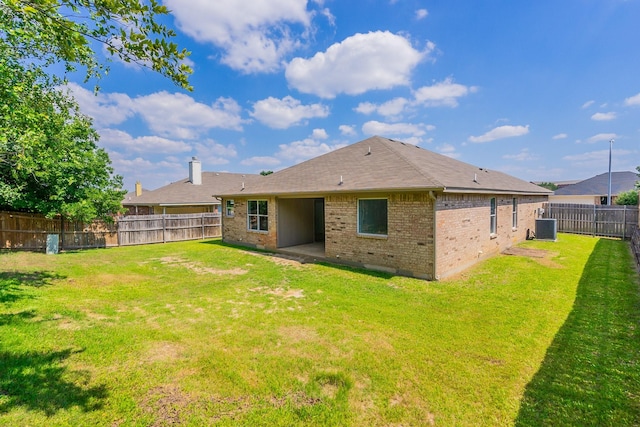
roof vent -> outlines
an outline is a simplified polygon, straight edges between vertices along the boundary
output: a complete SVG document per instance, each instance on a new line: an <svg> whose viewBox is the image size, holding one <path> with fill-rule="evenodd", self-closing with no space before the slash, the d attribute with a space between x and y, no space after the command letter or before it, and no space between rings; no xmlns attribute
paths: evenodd
<svg viewBox="0 0 640 427"><path fill-rule="evenodd" d="M474 177L473 182L474 182L478 183L477 176L476 172L475 174L474 172Z"/></svg>

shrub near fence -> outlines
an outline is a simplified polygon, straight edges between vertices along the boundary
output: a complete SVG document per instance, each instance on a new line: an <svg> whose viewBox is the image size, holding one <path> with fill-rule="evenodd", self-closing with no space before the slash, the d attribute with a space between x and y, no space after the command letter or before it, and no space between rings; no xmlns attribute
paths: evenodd
<svg viewBox="0 0 640 427"><path fill-rule="evenodd" d="M0 212L0 249L18 249L44 251L46 247L47 234L57 234L60 238L59 249L74 249L108 247L123 245L132 245L221 237L221 214L207 213L172 215L146 215L119 217L111 224L100 221L95 221L88 224L60 219L49 219L37 214L9 212Z"/></svg>
<svg viewBox="0 0 640 427"><path fill-rule="evenodd" d="M597 205L558 203L548 203L543 206L545 211L543 217L557 219L558 231L562 232L607 237L616 237L624 239L629 239L634 230L638 228L639 211L637 206Z"/></svg>

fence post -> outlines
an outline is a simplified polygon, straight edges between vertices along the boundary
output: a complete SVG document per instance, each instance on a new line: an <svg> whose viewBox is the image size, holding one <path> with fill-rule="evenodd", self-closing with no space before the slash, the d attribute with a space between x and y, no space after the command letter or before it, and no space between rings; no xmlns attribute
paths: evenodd
<svg viewBox="0 0 640 427"><path fill-rule="evenodd" d="M61 223L60 224L60 234L61 232L60 241L60 249L63 250L64 248L65 243L64 234L64 218L61 214L60 219Z"/></svg>
<svg viewBox="0 0 640 427"><path fill-rule="evenodd" d="M623 233L622 239L625 240L626 236L626 205L624 205L623 214Z"/></svg>
<svg viewBox="0 0 640 427"><path fill-rule="evenodd" d="M162 217L163 235L163 243L166 243L165 232L166 234L166 227L165 218L165 214L163 214Z"/></svg>
<svg viewBox="0 0 640 427"><path fill-rule="evenodd" d="M201 216L202 234L202 240L206 239L205 238L205 230L204 219L205 215L203 212Z"/></svg>
<svg viewBox="0 0 640 427"><path fill-rule="evenodd" d="M597 211L595 203L593 206L593 235L591 236L595 237L597 234Z"/></svg>

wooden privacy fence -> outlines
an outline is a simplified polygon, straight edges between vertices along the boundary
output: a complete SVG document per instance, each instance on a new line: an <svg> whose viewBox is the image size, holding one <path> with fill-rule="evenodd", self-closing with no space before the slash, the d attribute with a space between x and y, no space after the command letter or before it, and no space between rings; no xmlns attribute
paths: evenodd
<svg viewBox="0 0 640 427"><path fill-rule="evenodd" d="M639 210L638 206L598 205L558 203L547 203L543 205L544 211L543 218L557 218L557 231L560 232L607 237L616 237L624 239L630 239L632 234L638 227Z"/></svg>
<svg viewBox="0 0 640 427"><path fill-rule="evenodd" d="M11 212L0 212L0 249L19 249L44 251L47 243L47 236L51 234L59 235L59 249L76 249L120 246L211 238L221 237L221 215L216 213L126 216L116 218L114 223L106 223L98 220L88 224L56 218L47 220L43 215Z"/></svg>
<svg viewBox="0 0 640 427"><path fill-rule="evenodd" d="M117 221L119 245L134 245L152 243L162 243L176 241L221 237L221 215L217 213L200 213L196 214L141 215L120 217Z"/></svg>

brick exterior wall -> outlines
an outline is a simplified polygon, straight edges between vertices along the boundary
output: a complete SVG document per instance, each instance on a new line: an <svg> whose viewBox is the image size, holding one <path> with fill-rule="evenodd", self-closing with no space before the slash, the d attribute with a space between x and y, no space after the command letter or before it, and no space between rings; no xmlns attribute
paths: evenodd
<svg viewBox="0 0 640 427"><path fill-rule="evenodd" d="M495 255L526 238L528 229L534 231L538 208L547 200L546 196L485 195L437 193L435 202L427 192L411 193L375 194L325 194L325 255L328 260L432 280L446 277L462 271L482 259ZM275 197L235 198L235 215L229 218L223 211L223 241L273 250L277 250L277 206ZM386 198L388 202L388 232L386 237L357 235L357 211L359 198ZM268 200L269 232L247 231L247 200ZM493 196L497 200L497 233L490 234L490 200ZM518 223L516 228L512 228L512 201L514 196L518 202ZM221 206L227 206L224 199Z"/></svg>
<svg viewBox="0 0 640 427"><path fill-rule="evenodd" d="M380 269L395 273L429 279L433 279L433 203L427 193L395 193L397 194L361 195L329 195L325 197L325 253L327 258L362 265L369 268ZM386 198L388 202L388 237L359 236L357 232L357 207L359 197L366 198Z"/></svg>
<svg viewBox="0 0 640 427"><path fill-rule="evenodd" d="M478 261L497 254L519 242L526 239L528 229L534 232L538 209L547 200L547 196L486 195L462 194L438 194L436 205L436 278L443 278L459 272L469 267ZM497 231L493 236L490 232L490 200L493 196L497 200ZM517 197L517 228L512 228L512 199Z"/></svg>
<svg viewBox="0 0 640 427"><path fill-rule="evenodd" d="M258 197L256 198L237 198L233 199L235 203L234 216L230 217L224 211L222 217L223 241L236 244L241 244L262 249L276 249L276 232L277 216L276 201L274 197ZM267 200L268 204L268 232L247 230L247 200ZM222 206L226 206L226 198L222 202Z"/></svg>

